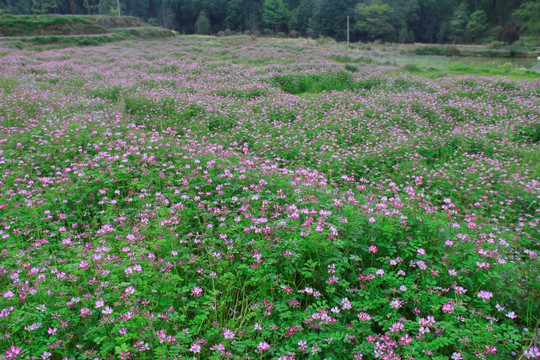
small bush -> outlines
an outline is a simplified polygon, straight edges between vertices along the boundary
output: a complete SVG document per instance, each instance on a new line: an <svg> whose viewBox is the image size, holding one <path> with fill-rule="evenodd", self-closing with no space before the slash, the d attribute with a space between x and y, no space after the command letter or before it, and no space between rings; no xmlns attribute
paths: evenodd
<svg viewBox="0 0 540 360"><path fill-rule="evenodd" d="M267 95L267 90L263 88L238 89L230 88L224 89L216 90L215 93L216 95L224 97L233 97L237 98L250 100L259 97Z"/></svg>
<svg viewBox="0 0 540 360"><path fill-rule="evenodd" d="M149 24L153 26L159 26L159 23L157 19L155 18L150 18L147 20L148 24Z"/></svg>
<svg viewBox="0 0 540 360"><path fill-rule="evenodd" d="M108 100L113 102L117 102L120 98L122 93L122 88L119 86L113 86L109 88L99 89L98 89L90 91L90 96L96 98L100 98Z"/></svg>
<svg viewBox="0 0 540 360"><path fill-rule="evenodd" d="M488 46L489 49L499 49L501 47L501 43L498 41L493 41L489 43Z"/></svg>
<svg viewBox="0 0 540 360"><path fill-rule="evenodd" d="M421 70L417 65L413 64L408 64L402 67L402 69L406 71L414 73L418 73L422 72L422 68Z"/></svg>
<svg viewBox="0 0 540 360"><path fill-rule="evenodd" d="M511 44L519 40L519 34L516 30L512 28L507 27L500 30L497 35L497 40L504 42L506 44Z"/></svg>
<svg viewBox="0 0 540 360"><path fill-rule="evenodd" d="M360 62L367 63L371 63L373 59L364 57L352 58L350 56L346 55L331 55L330 58L331 59L337 62L342 63L362 63Z"/></svg>

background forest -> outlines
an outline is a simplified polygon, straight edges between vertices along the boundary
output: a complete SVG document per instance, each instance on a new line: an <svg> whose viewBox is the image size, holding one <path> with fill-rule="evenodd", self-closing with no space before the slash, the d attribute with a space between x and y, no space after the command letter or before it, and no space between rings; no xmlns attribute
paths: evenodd
<svg viewBox="0 0 540 360"><path fill-rule="evenodd" d="M139 17L151 24L177 30L182 33L214 34L225 35L236 33L289 36L328 37L341 41L346 38L346 17L350 16L350 35L352 41L372 41L377 40L407 43L415 42L432 43L484 43L495 39L506 42L514 42L522 34L537 39L540 32L540 1L520 0L308 0L0 0L0 14L83 14L130 15Z"/></svg>

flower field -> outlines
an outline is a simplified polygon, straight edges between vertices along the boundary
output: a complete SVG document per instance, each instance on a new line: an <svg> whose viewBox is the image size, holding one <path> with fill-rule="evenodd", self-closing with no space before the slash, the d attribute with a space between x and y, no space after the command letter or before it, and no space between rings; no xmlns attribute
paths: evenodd
<svg viewBox="0 0 540 360"><path fill-rule="evenodd" d="M0 59L0 358L10 359L438 359L538 359L540 280L538 271L540 170L540 81L466 76L434 76L357 61L353 67L331 60L342 53L300 41L184 37L158 42L120 42L92 48L72 48L38 51L9 49Z"/></svg>

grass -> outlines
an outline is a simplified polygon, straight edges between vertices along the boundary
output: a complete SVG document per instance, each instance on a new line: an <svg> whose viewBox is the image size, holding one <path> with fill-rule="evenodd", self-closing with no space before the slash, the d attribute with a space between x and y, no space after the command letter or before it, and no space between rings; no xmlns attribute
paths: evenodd
<svg viewBox="0 0 540 360"><path fill-rule="evenodd" d="M519 70L509 64L505 65L490 64L482 65L476 65L472 64L468 65L450 62L440 68L428 67L412 63L405 65L400 68L400 71L405 72L414 73L421 76L429 77L435 79L447 76L463 76L467 75L493 77L502 76L511 79L536 79L540 78L540 73L530 70Z"/></svg>
<svg viewBox="0 0 540 360"><path fill-rule="evenodd" d="M0 36L26 36L49 35L65 35L88 34L103 34L109 32L104 27L90 20L83 17L77 16L39 15L5 15L0 17Z"/></svg>
<svg viewBox="0 0 540 360"><path fill-rule="evenodd" d="M290 94L313 93L325 91L341 91L349 89L355 89L357 85L349 73L341 71L318 74L302 74L280 75L276 75L272 78L271 83L279 88L283 91Z"/></svg>
<svg viewBox="0 0 540 360"><path fill-rule="evenodd" d="M96 35L59 36L39 36L19 38L15 41L7 41L6 43L19 49L37 46L42 50L50 48L62 48L76 46L96 46L126 40L151 40L171 38L177 35L175 31L159 28L142 28L138 29L113 29L110 34Z"/></svg>

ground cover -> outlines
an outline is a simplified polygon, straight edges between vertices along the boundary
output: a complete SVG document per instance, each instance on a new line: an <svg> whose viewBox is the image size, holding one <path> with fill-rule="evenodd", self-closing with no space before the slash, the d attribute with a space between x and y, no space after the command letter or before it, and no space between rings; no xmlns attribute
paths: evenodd
<svg viewBox="0 0 540 360"><path fill-rule="evenodd" d="M88 48L72 48L38 51L5 49L0 60L0 352L6 359L226 359L482 359L539 358L538 340L539 160L539 78L530 72L527 80L440 73L435 79L424 75L432 71L410 66L402 69L346 59L342 54L309 42L182 37L159 42L123 42Z"/></svg>

